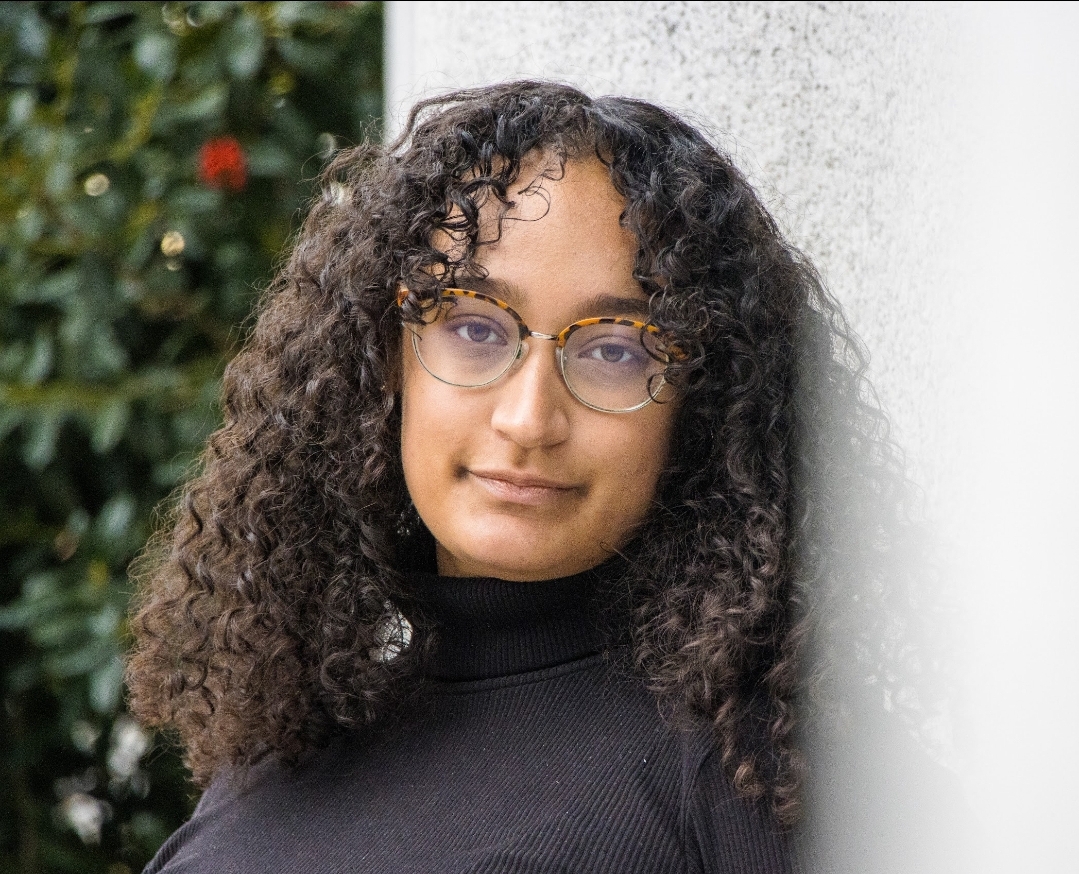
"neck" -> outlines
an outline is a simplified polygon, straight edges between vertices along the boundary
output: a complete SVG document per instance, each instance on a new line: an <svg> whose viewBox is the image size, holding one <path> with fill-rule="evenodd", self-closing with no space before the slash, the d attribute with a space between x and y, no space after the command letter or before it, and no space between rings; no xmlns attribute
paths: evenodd
<svg viewBox="0 0 1079 874"><path fill-rule="evenodd" d="M613 584L624 573L624 562L615 559L580 574L526 584L487 577L448 577L419 573L413 575L410 588L414 602L412 611L434 637L426 672L430 677L446 680L473 680L518 674L568 662L602 651L614 637L608 609Z"/></svg>

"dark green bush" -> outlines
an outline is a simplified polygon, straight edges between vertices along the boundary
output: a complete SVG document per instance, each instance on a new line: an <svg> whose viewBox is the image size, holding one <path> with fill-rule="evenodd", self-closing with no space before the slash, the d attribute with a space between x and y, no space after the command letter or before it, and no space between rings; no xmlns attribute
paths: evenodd
<svg viewBox="0 0 1079 874"><path fill-rule="evenodd" d="M193 796L174 749L138 729L124 713L121 667L130 584L124 571L149 534L154 509L178 485L219 415L215 405L223 365L242 339L244 322L298 219L315 175L334 146L377 134L381 103L381 6L375 3L98 3L0 3L0 535L0 872L125 872L138 870L189 811Z"/></svg>

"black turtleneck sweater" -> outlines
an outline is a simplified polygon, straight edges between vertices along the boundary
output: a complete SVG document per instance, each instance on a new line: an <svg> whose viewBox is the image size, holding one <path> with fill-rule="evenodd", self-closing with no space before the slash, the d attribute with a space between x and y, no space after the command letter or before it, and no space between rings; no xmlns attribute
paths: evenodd
<svg viewBox="0 0 1079 874"><path fill-rule="evenodd" d="M191 820L166 842L144 874L331 874L425 874L471 872L610 874L705 872L778 874L795 870L790 843L764 811L735 794L708 733L675 729L663 720L654 697L623 667L618 648L608 647L595 610L596 572L559 580L526 583L416 575L413 581L419 608L438 631L424 702L375 735L343 736L297 768L262 765L242 788L221 777L205 792Z"/></svg>

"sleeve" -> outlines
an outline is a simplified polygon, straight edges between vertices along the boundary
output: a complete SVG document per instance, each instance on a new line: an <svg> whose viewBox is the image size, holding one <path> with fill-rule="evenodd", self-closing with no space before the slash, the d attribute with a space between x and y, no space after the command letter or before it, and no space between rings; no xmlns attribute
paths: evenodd
<svg viewBox="0 0 1079 874"><path fill-rule="evenodd" d="M794 841L790 833L782 830L766 808L738 795L724 772L718 752L712 751L705 758L696 772L688 791L686 817L687 854L690 864L689 869L696 874L796 874L801 871L795 853Z"/></svg>

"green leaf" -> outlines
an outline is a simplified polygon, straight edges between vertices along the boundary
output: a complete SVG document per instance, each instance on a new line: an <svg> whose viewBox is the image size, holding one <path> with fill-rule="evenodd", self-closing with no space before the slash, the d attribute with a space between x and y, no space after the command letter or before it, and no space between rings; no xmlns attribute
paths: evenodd
<svg viewBox="0 0 1079 874"><path fill-rule="evenodd" d="M251 175L260 176L280 176L293 171L297 163L296 158L280 145L272 140L268 139L262 139L252 144L247 152L248 168Z"/></svg>
<svg viewBox="0 0 1079 874"><path fill-rule="evenodd" d="M158 237L153 228L148 227L138 235L125 256L124 265L128 270L136 271L145 266L154 254L159 242ZM121 288L124 294L134 300L141 296L136 290L140 288L140 284L129 278L121 281Z"/></svg>
<svg viewBox="0 0 1079 874"><path fill-rule="evenodd" d="M0 406L0 441L4 440L11 433L23 422L25 416L22 411L12 407Z"/></svg>
<svg viewBox="0 0 1079 874"><path fill-rule="evenodd" d="M35 613L33 605L19 601L0 608L0 631L12 631L24 628L29 624Z"/></svg>
<svg viewBox="0 0 1079 874"><path fill-rule="evenodd" d="M123 667L122 661L118 656L114 656L102 667L97 669L91 677L89 693L91 705L98 713L105 714L114 713L119 705L122 691Z"/></svg>
<svg viewBox="0 0 1079 874"><path fill-rule="evenodd" d="M48 194L57 199L61 198L65 195L70 193L73 188L74 170L70 163L59 157L55 162L50 165L46 171L45 188Z"/></svg>
<svg viewBox="0 0 1079 874"><path fill-rule="evenodd" d="M14 229L23 242L28 244L36 242L40 238L46 227L46 221L41 212L32 204L26 204L17 213Z"/></svg>
<svg viewBox="0 0 1079 874"><path fill-rule="evenodd" d="M49 657L45 663L45 670L55 677L65 679L89 674L110 667L112 659L116 657L116 645L114 640L102 640L98 639L69 651L59 652Z"/></svg>
<svg viewBox="0 0 1079 874"><path fill-rule="evenodd" d="M124 2L96 2L88 5L83 14L83 25L86 26L106 23L130 14L130 3Z"/></svg>
<svg viewBox="0 0 1079 874"><path fill-rule="evenodd" d="M23 16L18 26L17 37L18 48L23 52L34 57L44 57L48 48L49 38L48 30L35 11L27 11Z"/></svg>
<svg viewBox="0 0 1079 874"><path fill-rule="evenodd" d="M14 296L17 301L41 303L68 301L75 294L80 284L80 270L69 268L55 273L36 283L27 285L18 290Z"/></svg>
<svg viewBox="0 0 1079 874"><path fill-rule="evenodd" d="M235 78L242 80L250 79L258 70L262 62L264 51L264 42L262 28L257 19L252 16L242 15L233 19L230 25L222 32L221 43L226 67Z"/></svg>
<svg viewBox="0 0 1079 874"><path fill-rule="evenodd" d="M127 353L117 341L109 324L95 323L89 331L89 342L87 366L89 372L97 376L110 376L121 372L126 366L128 359Z"/></svg>
<svg viewBox="0 0 1079 874"><path fill-rule="evenodd" d="M64 615L51 614L47 616L39 616L31 614L28 623L31 638L38 647L46 650L59 648L85 638L85 627L82 617L76 613L68 613Z"/></svg>
<svg viewBox="0 0 1079 874"><path fill-rule="evenodd" d="M305 75L315 77L330 74L331 57L317 45L296 39L286 37L277 41L277 50L289 65Z"/></svg>
<svg viewBox="0 0 1079 874"><path fill-rule="evenodd" d="M28 90L19 90L11 97L8 106L8 117L9 123L14 129L23 126L32 116L36 105L36 101L32 92Z"/></svg>
<svg viewBox="0 0 1079 874"><path fill-rule="evenodd" d="M15 665L7 672L5 677L8 695L9 699L18 697L28 692L41 683L43 678L39 664L35 661Z"/></svg>
<svg viewBox="0 0 1079 874"><path fill-rule="evenodd" d="M162 489L171 489L180 482L190 472L191 459L178 458L155 465L153 475L154 483Z"/></svg>
<svg viewBox="0 0 1079 874"><path fill-rule="evenodd" d="M58 411L39 413L30 420L29 432L23 445L21 454L24 462L30 469L41 470L53 460L59 431L64 419L63 413Z"/></svg>
<svg viewBox="0 0 1079 874"><path fill-rule="evenodd" d="M178 214L190 213L197 214L211 213L220 209L224 195L220 190L191 186L183 186L173 191L168 198L168 202L171 212ZM190 254L191 242L191 233L183 230L186 243L185 254Z"/></svg>
<svg viewBox="0 0 1079 874"><path fill-rule="evenodd" d="M168 837L170 829L158 816L141 811L133 816L131 822L131 831L140 844L145 847L151 852L155 851Z"/></svg>
<svg viewBox="0 0 1079 874"><path fill-rule="evenodd" d="M116 604L106 604L99 613L90 617L88 624L90 630L95 637L107 639L115 650L115 636L123 617L123 610Z"/></svg>
<svg viewBox="0 0 1079 874"><path fill-rule="evenodd" d="M94 451L98 454L102 454L111 450L118 444L124 433L130 417L130 406L122 399L117 399L107 403L96 415L91 436L91 444Z"/></svg>
<svg viewBox="0 0 1079 874"><path fill-rule="evenodd" d="M44 331L40 330L35 334L34 342L29 356L22 370L23 383L38 384L48 376L53 364L54 356L54 350L53 337Z"/></svg>
<svg viewBox="0 0 1079 874"><path fill-rule="evenodd" d="M156 132L163 134L170 133L173 127L182 124L204 123L209 124L222 117L227 104L228 86L218 83L206 87L194 99L163 105L153 118L153 127Z"/></svg>
<svg viewBox="0 0 1079 874"><path fill-rule="evenodd" d="M123 537L132 521L135 511L135 501L129 493L120 493L110 498L100 512L95 523L95 527L99 535L106 540L117 540Z"/></svg>
<svg viewBox="0 0 1079 874"><path fill-rule="evenodd" d="M175 37L168 33L150 32L143 35L136 44L134 50L135 61L138 66L157 80L163 82L169 81L175 73L177 60L176 43Z"/></svg>

